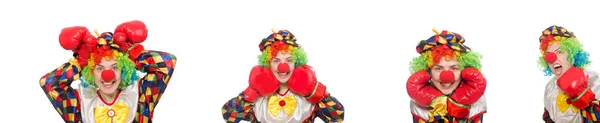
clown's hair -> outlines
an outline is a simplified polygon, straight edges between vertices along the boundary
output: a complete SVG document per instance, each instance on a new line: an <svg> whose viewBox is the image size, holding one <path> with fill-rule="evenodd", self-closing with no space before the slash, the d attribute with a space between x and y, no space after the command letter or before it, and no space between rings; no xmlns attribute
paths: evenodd
<svg viewBox="0 0 600 123"><path fill-rule="evenodd" d="M445 58L447 60L452 59L450 58L456 57L456 59L459 63L458 64L461 69L462 70L468 67L472 67L478 70L482 69L481 68L480 60L483 56L478 53L473 51L465 52L456 51L444 46L440 46L433 49L432 50L421 53L419 57L415 57L410 63L410 73L412 74L419 71L428 70L435 65L435 64L440 62L441 58Z"/></svg>
<svg viewBox="0 0 600 123"><path fill-rule="evenodd" d="M579 42L577 38L572 38L556 36L554 38L555 40L547 42L547 44L546 44L541 45L544 46L541 51L542 56L540 56L538 62L539 66L542 70L545 76L551 76L553 73L548 63L545 61L544 56L546 52L545 50L546 48L554 43L558 43L559 45L559 49L563 51L564 52L568 53L567 61L572 65L575 67L579 68L583 68L587 67L590 63L589 57L589 53L583 50L583 45Z"/></svg>
<svg viewBox="0 0 600 123"><path fill-rule="evenodd" d="M116 50L112 49L105 49L99 48L96 52L92 53L88 61L88 65L84 67L82 72L83 78L82 76L81 82L82 86L86 88L90 86L94 88L99 87L95 83L95 78L93 73L94 67L95 69L96 64L101 62L103 57L106 61L107 60L115 59L117 67L121 72L121 81L118 86L118 90L131 85L140 78L139 77L136 72L135 64L132 60L128 58L128 54L124 54Z"/></svg>
<svg viewBox="0 0 600 123"><path fill-rule="evenodd" d="M303 48L300 46L296 46L290 45L283 43L276 43L271 46L267 47L263 50L262 54L258 55L259 63L262 67L270 68L270 63L274 57L279 53L277 52L287 53L285 52L290 52L292 59L294 63L295 67L300 66L307 64L308 60L307 59L307 55Z"/></svg>

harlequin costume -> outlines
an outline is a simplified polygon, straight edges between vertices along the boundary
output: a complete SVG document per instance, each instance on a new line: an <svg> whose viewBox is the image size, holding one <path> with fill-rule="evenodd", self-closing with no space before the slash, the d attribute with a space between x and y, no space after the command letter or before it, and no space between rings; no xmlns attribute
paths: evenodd
<svg viewBox="0 0 600 123"><path fill-rule="evenodd" d="M434 29L435 35L426 40L421 40L417 47L417 52L421 55L412 60L410 64L410 70L412 74L407 81L407 90L408 94L412 99L410 105L411 112L413 116L413 122L417 123L460 122L478 123L482 122L483 114L487 112L486 101L483 95L487 84L484 75L479 71L481 67L480 62L481 55L474 52L464 44L465 40L461 35L444 30L441 33ZM455 57L461 70L461 81L455 90L449 94L444 94L433 85L431 78L431 70L433 65L440 62L441 59L450 59ZM445 70L440 73L440 80L446 82L455 80L453 71Z"/></svg>
<svg viewBox="0 0 600 123"><path fill-rule="evenodd" d="M599 111L600 107L598 103L600 88L600 80L597 72L585 68L590 64L588 52L583 50L583 46L578 40L573 33L562 27L554 25L544 30L539 38L541 55L539 58L539 63L546 76L553 76L547 84L545 89L544 104L545 109L543 116L543 120L548 123L552 123L556 122L561 123L579 123L598 122ZM567 55L566 60L572 67L564 70L562 65L557 65L560 58L557 56L563 53ZM555 51L548 52L546 48L555 43L559 44L559 48ZM552 69L559 69L564 72L560 77L554 76Z"/></svg>
<svg viewBox="0 0 600 123"><path fill-rule="evenodd" d="M145 50L140 43L146 40L147 34L146 26L143 22L135 20L123 23L117 26L114 32L105 32L101 34L96 33L98 37L93 36L86 27L80 26L67 27L62 30L59 37L59 42L64 49L74 51L74 57L56 69L44 75L40 80L41 87L56 110L65 122L74 123L79 123L83 122L90 123L147 123L152 122L153 112L166 88L173 73L176 61L176 56L165 52L150 50ZM117 69L121 71L121 75L115 75L114 70L103 70L101 78L106 81L112 80L117 76L121 76L121 81L118 87L114 101L105 101L98 89L98 85L94 84L94 77L93 73L95 65L99 64L103 58L115 58ZM82 81L79 87L71 87L72 82L76 80ZM138 72L145 73L145 76L139 78Z"/></svg>
<svg viewBox="0 0 600 123"><path fill-rule="evenodd" d="M237 123L241 121L248 121L254 123L260 122L265 123L312 123L317 116L326 123L342 122L344 118L344 108L340 102L327 91L325 86L321 82L317 81L315 73L309 65L307 65L306 54L298 43L297 45L295 36L287 30L281 30L277 32L273 30L272 34L262 40L258 47L262 53L259 57L259 64L252 69L250 75L248 88L237 96L226 102L222 109L222 114L225 122L232 123ZM291 76L286 83L281 83L276 79L272 70L270 64L278 52L289 52L292 56L292 61L282 62L277 65L277 71L285 73L292 72ZM280 84L286 84L289 89L285 92L279 93ZM288 62L295 66L294 70L290 71Z"/></svg>

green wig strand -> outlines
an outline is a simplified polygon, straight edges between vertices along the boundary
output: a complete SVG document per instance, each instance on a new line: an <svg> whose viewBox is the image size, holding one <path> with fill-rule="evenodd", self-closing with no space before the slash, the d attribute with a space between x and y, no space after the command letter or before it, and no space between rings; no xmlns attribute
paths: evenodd
<svg viewBox="0 0 600 123"><path fill-rule="evenodd" d="M477 69L477 70L481 70L482 65L481 64L482 55L478 53L473 51L468 51L470 52L460 52L456 55L456 59L459 63L458 64L462 71L465 68L471 67ZM432 52L428 51L423 53L418 57L413 58L413 59L410 63L410 70L409 70L411 74L415 73L419 71L427 70L435 64L431 55Z"/></svg>
<svg viewBox="0 0 600 123"><path fill-rule="evenodd" d="M292 56L292 59L294 63L295 67L296 67L308 64L307 55L303 48L299 46L298 47L292 46L288 46L287 51L289 51ZM273 52L281 52L282 50L277 51L271 47L267 47L258 57L259 61L258 60L259 65L263 66L264 67L270 68L270 62L275 56ZM285 50L282 51L286 52Z"/></svg>

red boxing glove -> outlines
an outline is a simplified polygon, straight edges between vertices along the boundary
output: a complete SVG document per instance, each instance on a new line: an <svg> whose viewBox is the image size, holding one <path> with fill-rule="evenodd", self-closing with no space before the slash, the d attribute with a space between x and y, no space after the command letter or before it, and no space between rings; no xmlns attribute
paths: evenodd
<svg viewBox="0 0 600 123"><path fill-rule="evenodd" d="M141 45L133 45L135 46L131 48L127 53L129 54L129 58L133 61L135 62L142 53L144 51L144 47Z"/></svg>
<svg viewBox="0 0 600 123"><path fill-rule="evenodd" d="M71 27L67 27L62 29L60 34L59 37L59 42L64 49L68 50L72 50L77 53L77 60L78 58L79 65L83 67L87 65L87 61L89 58L91 53L95 47L97 43L97 38L91 34L87 28L82 26L75 26Z"/></svg>
<svg viewBox="0 0 600 123"><path fill-rule="evenodd" d="M461 104L466 105L470 105L474 103L479 100L480 97L482 97L485 91L487 83L486 79L480 71L474 68L469 67L464 69L461 73L461 77L463 81L455 90L453 94L449 97L458 103Z"/></svg>
<svg viewBox="0 0 600 123"><path fill-rule="evenodd" d="M458 119L466 119L470 112L470 106L466 106L466 105L459 104L453 100L452 99L448 99L447 101L447 105L448 115L454 117Z"/></svg>
<svg viewBox="0 0 600 123"><path fill-rule="evenodd" d="M274 93L279 87L279 83L278 81L273 74L270 69L257 65L252 68L249 79L249 87L243 92L244 94L244 99L249 102L255 102L258 97L261 96L265 96Z"/></svg>
<svg viewBox="0 0 600 123"><path fill-rule="evenodd" d="M312 103L316 103L320 102L324 97L325 99L326 86L316 80L316 75L312 69L312 67L308 65L303 65L305 66L300 66L294 69L292 75L287 83L288 86L290 90L302 96L306 97L307 101L308 101Z"/></svg>
<svg viewBox="0 0 600 123"><path fill-rule="evenodd" d="M595 95L588 87L588 76L583 69L573 67L569 69L557 80L557 85L565 94L571 98L571 99L566 102L572 102L573 105L578 108L581 109L588 107L590 102L595 99Z"/></svg>
<svg viewBox="0 0 600 123"><path fill-rule="evenodd" d="M420 71L411 75L407 81L406 85L408 94L412 99L414 101L419 105L421 106L428 107L431 102L436 98L443 95L442 93L435 88L430 84L428 83L431 77L430 76L428 72L424 71Z"/></svg>
<svg viewBox="0 0 600 123"><path fill-rule="evenodd" d="M113 37L116 44L120 46L122 50L127 52L129 54L129 58L133 60L134 61L136 61L139 55L143 52L144 48L141 44L137 44L137 43L141 43L146 40L148 33L146 26L143 22L138 20L133 20L135 21L130 21L122 23L123 24L118 25L114 32L114 36Z"/></svg>
<svg viewBox="0 0 600 123"><path fill-rule="evenodd" d="M130 21L122 23L123 24L118 25L114 32L114 38L116 42L126 42L137 43L141 43L146 40L146 39L148 35L148 31L145 24L142 21L136 20L132 21Z"/></svg>
<svg viewBox="0 0 600 123"><path fill-rule="evenodd" d="M91 34L87 28L82 26L74 26L72 27L67 27L62 29L60 34L59 37L59 42L62 47L67 50L74 50L80 47L80 44L82 44L83 39L87 37L88 35L92 35Z"/></svg>

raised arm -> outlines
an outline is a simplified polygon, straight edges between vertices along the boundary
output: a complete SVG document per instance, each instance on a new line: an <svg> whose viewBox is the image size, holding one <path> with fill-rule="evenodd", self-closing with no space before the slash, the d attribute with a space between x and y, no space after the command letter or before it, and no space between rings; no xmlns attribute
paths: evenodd
<svg viewBox="0 0 600 123"><path fill-rule="evenodd" d="M139 91L138 110L136 114L136 122L143 122L141 123L151 122L153 112L160 99L166 88L173 73L175 67L176 61L176 57L172 54L166 53L166 52L147 50L149 51L143 51L135 61L134 61L137 65L138 70L147 73L139 82Z"/></svg>
<svg viewBox="0 0 600 123"><path fill-rule="evenodd" d="M70 62L65 63L56 69L44 75L40 80L40 85L46 95L52 104L55 109L61 116L66 123L77 123L81 122L81 116L79 98L77 91L70 86L73 81L80 78L81 67L78 65L77 60L72 59Z"/></svg>

